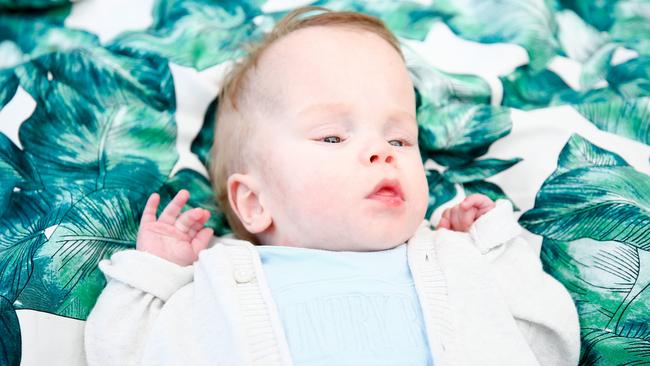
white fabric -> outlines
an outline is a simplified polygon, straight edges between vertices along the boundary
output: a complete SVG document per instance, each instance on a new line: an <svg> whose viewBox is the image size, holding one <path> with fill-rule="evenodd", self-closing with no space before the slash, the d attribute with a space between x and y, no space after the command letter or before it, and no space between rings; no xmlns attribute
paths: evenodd
<svg viewBox="0 0 650 366"><path fill-rule="evenodd" d="M202 252L195 265L183 269L165 261L144 259L148 254L129 251L117 253L101 267L109 280L87 322L85 343L88 365L292 365L279 316L265 280L258 254L249 242L223 238L217 245ZM445 230L432 231L425 221L408 243L408 259L422 307L434 365L577 365L580 347L578 316L569 294L559 283L543 272L539 259L527 243L518 236L511 205L506 201L497 201L497 207L479 219L467 234ZM167 301L152 293L166 293L172 282L179 287ZM193 282L186 279L184 270L194 270Z"/></svg>

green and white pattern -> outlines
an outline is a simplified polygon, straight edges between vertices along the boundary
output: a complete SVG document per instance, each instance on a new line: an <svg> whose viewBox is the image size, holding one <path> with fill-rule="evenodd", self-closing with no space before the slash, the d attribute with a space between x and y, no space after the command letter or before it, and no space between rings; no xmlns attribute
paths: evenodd
<svg viewBox="0 0 650 366"><path fill-rule="evenodd" d="M211 192L206 170L213 133L212 125L221 79L229 63L244 54L242 45L257 40L290 9L307 4L369 13L382 19L401 40L417 93L419 140L430 189L428 214L435 221L443 209L474 192L511 200L519 210L521 223L533 243L538 244L544 269L567 287L578 308L582 331L581 365L650 364L650 39L650 3L643 0L464 0L460 1L242 0L148 0L132 1L0 0L0 335L0 365L83 365L83 323L106 281L96 264L116 251L134 247L139 218L147 195L159 191L164 205L181 187L191 190L190 206L207 208L214 213L208 225L220 236L230 232Z"/></svg>

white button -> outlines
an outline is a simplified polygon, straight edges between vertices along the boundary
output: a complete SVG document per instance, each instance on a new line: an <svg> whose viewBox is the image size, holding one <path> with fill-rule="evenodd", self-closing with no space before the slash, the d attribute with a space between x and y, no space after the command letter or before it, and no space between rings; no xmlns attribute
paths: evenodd
<svg viewBox="0 0 650 366"><path fill-rule="evenodd" d="M244 270L236 270L234 273L234 277L236 282L239 283L246 283L250 282L254 279L254 275L252 271Z"/></svg>

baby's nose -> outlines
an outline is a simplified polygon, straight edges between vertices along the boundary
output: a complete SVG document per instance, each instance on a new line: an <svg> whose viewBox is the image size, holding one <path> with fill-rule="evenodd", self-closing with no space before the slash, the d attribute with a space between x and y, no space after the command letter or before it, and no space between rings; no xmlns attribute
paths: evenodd
<svg viewBox="0 0 650 366"><path fill-rule="evenodd" d="M396 157L394 147L386 139L383 135L375 135L365 141L365 144L359 152L359 157L361 164L365 165L388 164L396 164Z"/></svg>
<svg viewBox="0 0 650 366"><path fill-rule="evenodd" d="M381 163L391 164L395 162L395 158L392 146L382 139L378 139L368 146L366 150L361 157L365 164L383 164Z"/></svg>
<svg viewBox="0 0 650 366"><path fill-rule="evenodd" d="M370 163L379 163L383 161L387 163L391 163L394 159L394 157L389 153L387 154L374 154L370 156Z"/></svg>

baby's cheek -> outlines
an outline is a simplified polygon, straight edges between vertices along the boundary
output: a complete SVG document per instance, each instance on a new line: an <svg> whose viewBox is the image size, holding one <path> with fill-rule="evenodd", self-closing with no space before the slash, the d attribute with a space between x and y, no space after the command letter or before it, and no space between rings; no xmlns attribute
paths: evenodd
<svg viewBox="0 0 650 366"><path fill-rule="evenodd" d="M344 182L321 175L317 177L316 176L303 182L296 190L299 201L299 205L304 208L304 213L310 215L316 215L322 217L332 216L337 212L340 217L340 210L345 209L345 205L351 203L351 190L343 184Z"/></svg>
<svg viewBox="0 0 650 366"><path fill-rule="evenodd" d="M429 188L423 168L421 172L414 172L406 177L405 181L409 186L409 190L407 199L410 201L411 210L420 211L424 214L424 210L425 211L428 204L429 194Z"/></svg>

